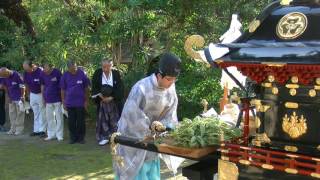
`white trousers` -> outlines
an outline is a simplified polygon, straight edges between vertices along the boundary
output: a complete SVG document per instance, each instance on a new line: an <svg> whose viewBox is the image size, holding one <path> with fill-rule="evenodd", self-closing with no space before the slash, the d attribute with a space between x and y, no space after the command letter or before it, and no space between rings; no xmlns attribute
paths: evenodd
<svg viewBox="0 0 320 180"><path fill-rule="evenodd" d="M47 127L47 123L46 119L44 103L43 102L43 98L41 93L38 94L30 93L30 105L33 111L34 117L34 125L33 132L37 132L35 133L41 132L45 132Z"/></svg>
<svg viewBox="0 0 320 180"><path fill-rule="evenodd" d="M64 124L63 119L62 106L61 102L56 102L58 103L47 103L46 106L46 117L48 124L47 132L48 134L48 138L56 138L59 140L63 140L63 134Z"/></svg>
<svg viewBox="0 0 320 180"><path fill-rule="evenodd" d="M24 123L25 113L22 111L20 111L19 105L18 101L11 101L13 102L9 103L9 113L10 125L11 125L9 133L10 131L13 134L21 134L23 132L24 128Z"/></svg>

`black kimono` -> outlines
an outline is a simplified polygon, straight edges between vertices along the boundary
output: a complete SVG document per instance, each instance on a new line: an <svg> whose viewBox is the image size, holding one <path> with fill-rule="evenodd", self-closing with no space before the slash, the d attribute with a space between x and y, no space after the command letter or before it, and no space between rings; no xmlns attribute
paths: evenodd
<svg viewBox="0 0 320 180"><path fill-rule="evenodd" d="M106 103L107 102L102 102L100 97L98 95L95 99L97 106L97 110L98 116L96 126L96 137L98 141L104 140L110 138L111 134L117 131L117 123L120 117L123 106L123 98L124 94L123 89L123 84L119 72L116 70L112 69L112 80L113 86L106 85L102 85L102 77L103 73L102 69L95 70L92 80L92 96L100 93L106 97L113 97L113 101Z"/></svg>
<svg viewBox="0 0 320 180"><path fill-rule="evenodd" d="M124 88L123 84L119 71L112 69L113 83L113 91L111 96L114 98L115 103L116 103L119 110L120 116L123 108L124 96ZM101 67L94 72L92 79L92 90L91 94L94 95L95 95L101 92L102 84L102 71ZM99 107L101 99L102 98L98 97L94 99L96 100L95 101L98 107L97 111L98 109L99 111Z"/></svg>

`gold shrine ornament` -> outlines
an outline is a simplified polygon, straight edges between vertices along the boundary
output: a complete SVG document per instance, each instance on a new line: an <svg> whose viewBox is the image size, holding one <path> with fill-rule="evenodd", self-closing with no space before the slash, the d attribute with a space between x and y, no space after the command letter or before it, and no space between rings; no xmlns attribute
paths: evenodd
<svg viewBox="0 0 320 180"><path fill-rule="evenodd" d="M202 36L198 35L193 35L189 37L188 37L185 42L184 48L186 53L195 60L200 60L200 62L202 58L199 52L194 49L195 48L202 48L204 46L205 42L204 38Z"/></svg>
<svg viewBox="0 0 320 180"><path fill-rule="evenodd" d="M290 3L294 0L281 0L280 3L281 5L286 6L290 5Z"/></svg>
<svg viewBox="0 0 320 180"><path fill-rule="evenodd" d="M269 82L274 82L275 81L275 77L273 75L269 75L267 78Z"/></svg>
<svg viewBox="0 0 320 180"><path fill-rule="evenodd" d="M232 162L224 161L226 160L220 160L219 158L218 163L218 172L219 176L218 180L237 180L239 175L239 170L236 164Z"/></svg>
<svg viewBox="0 0 320 180"><path fill-rule="evenodd" d="M310 90L309 91L309 96L311 97L315 97L317 94L316 90L312 89Z"/></svg>
<svg viewBox="0 0 320 180"><path fill-rule="evenodd" d="M291 78L291 82L294 83L298 83L299 79L297 76L292 76Z"/></svg>
<svg viewBox="0 0 320 180"><path fill-rule="evenodd" d="M320 78L316 78L316 84L319 85L320 85Z"/></svg>
<svg viewBox="0 0 320 180"><path fill-rule="evenodd" d="M297 93L296 89L291 89L290 88L289 93L291 96L295 96Z"/></svg>
<svg viewBox="0 0 320 180"><path fill-rule="evenodd" d="M259 27L261 23L260 20L254 19L249 25L249 32L251 33L255 32L258 27Z"/></svg>
<svg viewBox="0 0 320 180"><path fill-rule="evenodd" d="M272 93L275 95L276 95L280 92L279 91L277 87L273 87L272 89Z"/></svg>
<svg viewBox="0 0 320 180"><path fill-rule="evenodd" d="M287 146L287 144L284 148L285 151L293 152L297 152L298 150L299 149L295 146Z"/></svg>
<svg viewBox="0 0 320 180"><path fill-rule="evenodd" d="M276 32L277 36L282 39L295 39L304 33L306 29L308 24L308 20L306 16L303 14L299 12L293 12L286 15L281 18L277 25Z"/></svg>
<svg viewBox="0 0 320 180"><path fill-rule="evenodd" d="M300 117L300 119L296 114L296 112L293 112L293 115L290 116L290 119L287 114L281 119L283 119L282 126L283 131L289 135L292 139L295 139L301 136L307 132L307 125L306 120L302 114Z"/></svg>

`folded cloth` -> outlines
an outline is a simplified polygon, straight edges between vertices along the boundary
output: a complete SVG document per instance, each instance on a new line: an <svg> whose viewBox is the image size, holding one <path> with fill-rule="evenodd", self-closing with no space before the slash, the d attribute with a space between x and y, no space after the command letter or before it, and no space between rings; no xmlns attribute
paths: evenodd
<svg viewBox="0 0 320 180"><path fill-rule="evenodd" d="M185 160L184 158L173 156L172 155L160 154L160 158L164 161L167 166L168 169L172 171L175 176L177 174L177 170L179 167Z"/></svg>
<svg viewBox="0 0 320 180"><path fill-rule="evenodd" d="M30 103L28 101L24 101L24 108L26 113L29 114L29 110L31 109Z"/></svg>
<svg viewBox="0 0 320 180"><path fill-rule="evenodd" d="M210 108L207 112L201 114L201 116L206 118L213 117L217 117L218 115L218 114L214 108Z"/></svg>
<svg viewBox="0 0 320 180"><path fill-rule="evenodd" d="M19 109L20 111L24 112L25 111L24 102L20 100L18 103Z"/></svg>

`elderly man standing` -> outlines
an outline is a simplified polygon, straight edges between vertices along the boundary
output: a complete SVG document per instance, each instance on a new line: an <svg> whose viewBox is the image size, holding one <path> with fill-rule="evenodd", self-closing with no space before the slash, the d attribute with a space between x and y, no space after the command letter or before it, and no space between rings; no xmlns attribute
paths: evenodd
<svg viewBox="0 0 320 180"><path fill-rule="evenodd" d="M43 96L46 109L46 117L48 124L47 133L48 137L44 139L47 141L51 140L56 139L59 141L63 141L63 118L62 109L60 84L61 72L50 64L45 62L44 66L44 70L41 74L40 79L41 77L41 86L42 94Z"/></svg>
<svg viewBox="0 0 320 180"><path fill-rule="evenodd" d="M30 104L33 112L34 118L34 123L33 132L29 135L32 136L36 136L45 137L45 133L47 126L47 122L45 116L45 110L43 98L41 94L40 73L41 75L42 70L30 61L26 60L28 61L24 61L23 66L24 71L25 69L24 76L24 81L26 88L26 95L29 96Z"/></svg>
<svg viewBox="0 0 320 180"><path fill-rule="evenodd" d="M103 59L101 65L102 67L96 70L92 78L92 94L96 96L95 100L97 105L98 116L96 126L96 138L100 145L104 145L108 143L110 137L113 133L117 131L117 124L121 114L123 104L123 100L124 92L123 85L120 74L118 70L111 68L113 67L113 63L111 59Z"/></svg>
<svg viewBox="0 0 320 180"><path fill-rule="evenodd" d="M9 131L6 133L9 135L19 135L23 133L24 127L24 120L25 116L24 109L20 109L19 103L20 101L20 105L24 100L25 94L25 90L23 82L20 76L17 71L12 71L6 68L1 68L0 71L0 76L4 78L3 83L4 86L7 91L9 98L9 117L11 126Z"/></svg>
<svg viewBox="0 0 320 180"><path fill-rule="evenodd" d="M81 144L85 144L85 129L86 131L85 122L85 112L87 108L88 103L89 83L89 79L83 71L79 69L74 61L70 60L67 63L68 71L65 72L61 78L60 82L61 92L61 96L64 108L68 111L68 123L70 134L70 144L73 144L77 142Z"/></svg>

